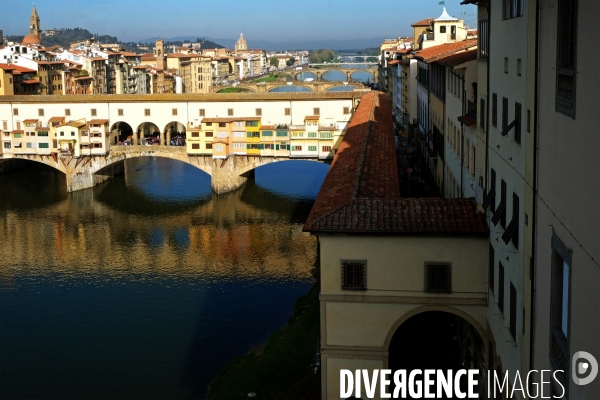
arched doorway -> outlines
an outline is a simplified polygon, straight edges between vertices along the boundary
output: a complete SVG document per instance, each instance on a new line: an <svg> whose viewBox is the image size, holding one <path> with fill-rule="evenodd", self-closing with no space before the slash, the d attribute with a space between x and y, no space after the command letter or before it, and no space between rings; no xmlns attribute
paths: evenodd
<svg viewBox="0 0 600 400"><path fill-rule="evenodd" d="M133 129L129 124L125 122L120 121L113 124L110 130L111 133L111 137L114 137L112 145L124 144L133 145Z"/></svg>
<svg viewBox="0 0 600 400"><path fill-rule="evenodd" d="M389 343L388 367L393 371L400 370L406 370L408 375L413 370L421 370L432 369L445 371L450 370L455 372L461 369L485 369L486 365L485 358L486 348L479 329L460 316L450 312L440 311L426 311L412 316L405 320L395 331ZM461 382L461 389L467 390L466 376ZM438 390L435 386L433 391Z"/></svg>
<svg viewBox="0 0 600 400"><path fill-rule="evenodd" d="M140 141L139 145L151 145L156 144L156 145L160 144L160 130L156 124L149 122L143 122L138 126L137 131L138 137Z"/></svg>
<svg viewBox="0 0 600 400"><path fill-rule="evenodd" d="M164 135L166 142L164 145L179 146L186 146L186 128L181 122L174 121L167 124L164 129Z"/></svg>

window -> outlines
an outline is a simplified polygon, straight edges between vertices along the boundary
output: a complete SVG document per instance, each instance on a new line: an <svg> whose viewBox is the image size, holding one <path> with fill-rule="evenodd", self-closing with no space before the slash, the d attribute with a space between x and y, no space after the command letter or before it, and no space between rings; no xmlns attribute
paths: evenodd
<svg viewBox="0 0 600 400"><path fill-rule="evenodd" d="M206 149L211 149L213 148L213 144L211 143L207 143L206 145Z"/></svg>
<svg viewBox="0 0 600 400"><path fill-rule="evenodd" d="M489 20L482 20L479 23L478 37L479 41L478 49L479 47L479 58L487 58L489 55Z"/></svg>
<svg viewBox="0 0 600 400"><path fill-rule="evenodd" d="M503 228L507 227L506 226L506 184L504 180L501 180L501 198L500 203L492 219L492 222L495 226L500 221Z"/></svg>
<svg viewBox="0 0 600 400"><path fill-rule="evenodd" d="M511 282L510 287L509 309L510 314L509 319L509 330L514 340L516 340L516 320L517 322L516 314L517 306L516 308L517 298L517 294L514 286Z"/></svg>
<svg viewBox="0 0 600 400"><path fill-rule="evenodd" d="M36 143L28 142L27 141L27 146L25 147L30 148L34 148L36 147L35 144Z"/></svg>
<svg viewBox="0 0 600 400"><path fill-rule="evenodd" d="M175 108L173 108L172 111L172 116L177 116L178 114L178 110Z"/></svg>
<svg viewBox="0 0 600 400"><path fill-rule="evenodd" d="M292 151L302 151L302 146L300 145L296 145L292 146Z"/></svg>
<svg viewBox="0 0 600 400"><path fill-rule="evenodd" d="M47 137L48 135L48 131L38 131L37 136L42 137Z"/></svg>
<svg viewBox="0 0 600 400"><path fill-rule="evenodd" d="M516 143L521 144L521 118L522 120L521 111L521 104L517 103L515 103L515 126L514 139Z"/></svg>
<svg viewBox="0 0 600 400"><path fill-rule="evenodd" d="M206 122L205 125L208 126L212 126L212 122Z"/></svg>
<svg viewBox="0 0 600 400"><path fill-rule="evenodd" d="M367 290L367 262L363 260L356 261L355 259L351 261L341 261L341 289L349 291L362 291Z"/></svg>
<svg viewBox="0 0 600 400"><path fill-rule="evenodd" d="M346 115L350 114L350 108L348 107L344 107L343 110L343 114Z"/></svg>
<svg viewBox="0 0 600 400"><path fill-rule="evenodd" d="M577 52L578 0L559 0L558 10L557 33L557 54L556 77L556 111L566 115L574 119L575 115L576 86Z"/></svg>
<svg viewBox="0 0 600 400"><path fill-rule="evenodd" d="M322 146L322 152L331 152L332 148L332 146Z"/></svg>
<svg viewBox="0 0 600 400"><path fill-rule="evenodd" d="M38 109L38 116L44 116L44 109Z"/></svg>
<svg viewBox="0 0 600 400"><path fill-rule="evenodd" d="M210 132L208 131L206 132L205 133L205 137L213 137L213 133L211 130Z"/></svg>
<svg viewBox="0 0 600 400"><path fill-rule="evenodd" d="M489 254L488 275L488 279L489 287L491 292L494 293L494 284L495 284L494 280L495 258L495 252L494 248L490 243L489 245Z"/></svg>
<svg viewBox="0 0 600 400"><path fill-rule="evenodd" d="M502 102L502 131L504 132L506 129L508 125L508 99L505 97L503 97Z"/></svg>
<svg viewBox="0 0 600 400"><path fill-rule="evenodd" d="M486 108L485 100L486 99L482 98L480 100L480 117L479 115L480 128L483 130L485 130L485 113L486 111L485 106Z"/></svg>
<svg viewBox="0 0 600 400"><path fill-rule="evenodd" d="M500 310L503 315L504 313L504 268L501 262L499 264L498 288L498 292L497 303Z"/></svg>
<svg viewBox="0 0 600 400"><path fill-rule="evenodd" d="M230 108L229 110L228 108L227 114L228 112L228 116L233 116L234 114L234 112L232 108Z"/></svg>
<svg viewBox="0 0 600 400"><path fill-rule="evenodd" d="M531 118L531 111L529 110L527 110L527 122L526 120L527 128L527 132L530 132Z"/></svg>
<svg viewBox="0 0 600 400"><path fill-rule="evenodd" d="M246 136L246 132L244 131L235 131L234 133L233 131L233 136L239 138L244 137Z"/></svg>
<svg viewBox="0 0 600 400"><path fill-rule="evenodd" d="M308 132L307 137L312 138L317 138L317 132Z"/></svg>
<svg viewBox="0 0 600 400"><path fill-rule="evenodd" d="M309 144L308 149L308 151L317 151L317 146L310 146Z"/></svg>
<svg viewBox="0 0 600 400"><path fill-rule="evenodd" d="M497 94L495 93L493 93L492 98L492 125L495 127L497 127Z"/></svg>
<svg viewBox="0 0 600 400"><path fill-rule="evenodd" d="M571 285L572 253L557 235L553 232L552 243L552 261L551 284L550 337L550 359L553 370L562 370L565 372L557 374L562 382L566 381L565 377L569 375L568 371L570 356L570 299Z"/></svg>
<svg viewBox="0 0 600 400"><path fill-rule="evenodd" d="M65 116L71 116L71 110L69 109L65 109Z"/></svg>
<svg viewBox="0 0 600 400"><path fill-rule="evenodd" d="M97 116L97 110L95 109L91 109L91 116Z"/></svg>
<svg viewBox="0 0 600 400"><path fill-rule="evenodd" d="M445 25L441 25L440 28L440 33L446 33L446 27Z"/></svg>
<svg viewBox="0 0 600 400"><path fill-rule="evenodd" d="M18 116L19 115L19 111L18 108L14 108L13 110L13 114L14 116Z"/></svg>
<svg viewBox="0 0 600 400"><path fill-rule="evenodd" d="M507 74L508 74L509 66L509 61L507 57L505 57L504 60L504 73Z"/></svg>
<svg viewBox="0 0 600 400"><path fill-rule="evenodd" d="M261 116L262 114L262 109L260 108L256 108L255 113L256 116Z"/></svg>
<svg viewBox="0 0 600 400"><path fill-rule="evenodd" d="M522 75L521 70L522 65L522 61L521 59L517 59L517 75L520 76Z"/></svg>
<svg viewBox="0 0 600 400"><path fill-rule="evenodd" d="M323 139L332 139L333 137L333 132L320 132L320 138Z"/></svg>
<svg viewBox="0 0 600 400"><path fill-rule="evenodd" d="M218 127L223 128L227 127L226 126L226 123L224 122L219 122L218 125Z"/></svg>
<svg viewBox="0 0 600 400"><path fill-rule="evenodd" d="M10 149L11 147L11 143L9 142L4 142L4 148L6 149Z"/></svg>
<svg viewBox="0 0 600 400"><path fill-rule="evenodd" d="M64 136L64 132L62 130L60 133L60 136Z"/></svg>
<svg viewBox="0 0 600 400"><path fill-rule="evenodd" d="M145 109L144 111L144 115L146 116L150 116L151 114L150 109Z"/></svg>
<svg viewBox="0 0 600 400"><path fill-rule="evenodd" d="M72 138L73 137L75 136L75 132L73 130L71 133ZM98 137L96 135L93 136Z"/></svg>
<svg viewBox="0 0 600 400"><path fill-rule="evenodd" d="M102 148L102 143L94 143L93 146L95 148Z"/></svg>
<svg viewBox="0 0 600 400"><path fill-rule="evenodd" d="M425 292L430 293L452 293L452 284L451 263L425 263Z"/></svg>
<svg viewBox="0 0 600 400"><path fill-rule="evenodd" d="M228 136L227 132L217 132L217 138L227 138Z"/></svg>
<svg viewBox="0 0 600 400"><path fill-rule="evenodd" d="M215 150L219 152L223 151L223 145L216 145L215 148Z"/></svg>
<svg viewBox="0 0 600 400"><path fill-rule="evenodd" d="M272 137L273 135L273 131L263 131L262 134L262 136L268 137Z"/></svg>
<svg viewBox="0 0 600 400"><path fill-rule="evenodd" d="M284 114L287 116L291 115L291 108L285 108L284 110Z"/></svg>
<svg viewBox="0 0 600 400"><path fill-rule="evenodd" d="M192 149L196 150L200 149L200 144L198 143L193 143L192 145Z"/></svg>
<svg viewBox="0 0 600 400"><path fill-rule="evenodd" d="M199 115L200 117L204 117L205 115L205 109L199 109Z"/></svg>
<svg viewBox="0 0 600 400"><path fill-rule="evenodd" d="M7 125L7 121L3 121L3 130L6 130L4 131L8 130Z"/></svg>
<svg viewBox="0 0 600 400"><path fill-rule="evenodd" d="M313 111L313 115L317 116L320 115L320 108L314 108Z"/></svg>
<svg viewBox="0 0 600 400"><path fill-rule="evenodd" d="M118 116L122 116L124 115L123 110L124 109L118 109Z"/></svg>
<svg viewBox="0 0 600 400"><path fill-rule="evenodd" d="M200 133L198 132L192 132L191 135L191 137L199 137L200 135Z"/></svg>
<svg viewBox="0 0 600 400"><path fill-rule="evenodd" d="M280 137L286 137L288 136L288 132L286 131L277 131L277 136Z"/></svg>
<svg viewBox="0 0 600 400"><path fill-rule="evenodd" d="M523 0L503 0L504 16L505 20L523 16Z"/></svg>
<svg viewBox="0 0 600 400"><path fill-rule="evenodd" d="M483 206L484 210L488 208L488 206L491 206L490 209L494 214L496 208L495 205L495 198L496 178L496 174L494 169L490 169L490 183L488 187L488 193L485 199L484 200Z"/></svg>
<svg viewBox="0 0 600 400"><path fill-rule="evenodd" d="M37 147L42 148L49 148L49 144L47 143L39 143L39 146Z"/></svg>

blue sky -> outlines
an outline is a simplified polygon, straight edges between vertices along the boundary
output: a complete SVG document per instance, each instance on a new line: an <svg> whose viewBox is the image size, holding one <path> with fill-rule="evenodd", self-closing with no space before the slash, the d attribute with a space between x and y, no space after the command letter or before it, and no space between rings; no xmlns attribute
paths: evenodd
<svg viewBox="0 0 600 400"><path fill-rule="evenodd" d="M251 44L252 39L275 41L330 39L350 39L403 36L412 34L410 24L421 19L440 16L442 8L438 0L352 0L340 1L320 0L286 1L264 0L254 2L237 0L219 1L193 0L162 1L150 0L37 0L35 4L41 19L42 29L83 27L94 33L113 35L124 41L133 41L156 36L167 38L179 36L191 36L236 39L241 31ZM6 34L26 34L33 2L20 0L3 0L0 16L0 28ZM446 0L447 11L453 16L474 22L475 6L460 6L460 0ZM462 16L463 11L471 15Z"/></svg>

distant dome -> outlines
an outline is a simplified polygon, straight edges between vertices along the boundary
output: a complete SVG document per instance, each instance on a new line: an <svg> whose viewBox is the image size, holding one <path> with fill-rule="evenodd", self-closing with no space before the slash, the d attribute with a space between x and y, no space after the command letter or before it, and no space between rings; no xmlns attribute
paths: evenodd
<svg viewBox="0 0 600 400"><path fill-rule="evenodd" d="M26 35L23 40L22 43L23 45L38 44L42 44L42 42L40 38L36 35L32 33L31 33L27 35Z"/></svg>
<svg viewBox="0 0 600 400"><path fill-rule="evenodd" d="M248 44L247 43L244 37L243 38L243 34L240 34L240 37L237 42L238 45L244 44Z"/></svg>

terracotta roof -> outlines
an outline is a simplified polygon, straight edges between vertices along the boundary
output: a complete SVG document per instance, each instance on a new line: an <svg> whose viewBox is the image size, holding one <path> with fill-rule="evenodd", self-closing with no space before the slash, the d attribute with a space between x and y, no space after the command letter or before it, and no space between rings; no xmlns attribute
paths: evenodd
<svg viewBox="0 0 600 400"><path fill-rule="evenodd" d="M34 70L17 65L13 64L6 64L0 63L0 69L2 69L8 71L12 70L13 72L22 73L34 73L38 71Z"/></svg>
<svg viewBox="0 0 600 400"><path fill-rule="evenodd" d="M83 122L71 121L70 121L63 125L64 126L70 126L78 128L84 127L87 124Z"/></svg>
<svg viewBox="0 0 600 400"><path fill-rule="evenodd" d="M24 130L13 130L12 133L15 134L24 133Z"/></svg>
<svg viewBox="0 0 600 400"><path fill-rule="evenodd" d="M448 56L442 58L437 60L436 62L442 64L453 66L457 66L464 63L477 59L478 49L473 49L464 51Z"/></svg>
<svg viewBox="0 0 600 400"><path fill-rule="evenodd" d="M167 58L189 58L193 56L193 55L186 54L180 53L171 53L167 55Z"/></svg>
<svg viewBox="0 0 600 400"><path fill-rule="evenodd" d="M208 123L217 122L233 122L233 118L203 118L201 122L204 123L210 122Z"/></svg>
<svg viewBox="0 0 600 400"><path fill-rule="evenodd" d="M49 119L49 122L62 122L65 118L66 117L57 116L55 117L53 117Z"/></svg>
<svg viewBox="0 0 600 400"><path fill-rule="evenodd" d="M261 130L272 130L276 129L275 125L261 125Z"/></svg>
<svg viewBox="0 0 600 400"><path fill-rule="evenodd" d="M38 119L27 119L22 122L26 124L29 123L37 123L38 121Z"/></svg>
<svg viewBox="0 0 600 400"><path fill-rule="evenodd" d="M428 18L411 24L412 27L423 26L427 26L431 25L434 20L434 18Z"/></svg>
<svg viewBox="0 0 600 400"><path fill-rule="evenodd" d="M27 80L23 80L22 83L25 84L37 84L41 82L37 79L29 79Z"/></svg>
<svg viewBox="0 0 600 400"><path fill-rule="evenodd" d="M95 120L90 120L88 123L88 125L94 125L98 124L100 125L108 123L110 121L107 119L93 119Z"/></svg>
<svg viewBox="0 0 600 400"><path fill-rule="evenodd" d="M319 131L335 131L335 127L331 126L320 126L319 129Z"/></svg>
<svg viewBox="0 0 600 400"><path fill-rule="evenodd" d="M386 234L488 235L483 214L476 214L476 205L472 199L442 199L438 198L406 199L400 198L393 132L393 127L390 98L381 92L371 92L362 98L336 155L305 225L303 230L314 233L327 232Z"/></svg>
<svg viewBox="0 0 600 400"><path fill-rule="evenodd" d="M79 76L74 78L74 80L85 80L92 79L92 76L86 75L84 76Z"/></svg>
<svg viewBox="0 0 600 400"><path fill-rule="evenodd" d="M320 116L305 116L305 118L303 119L308 120L319 120L320 118Z"/></svg>
<svg viewBox="0 0 600 400"><path fill-rule="evenodd" d="M387 64L390 65L395 65L399 64L400 60L391 60L390 62L389 60Z"/></svg>
<svg viewBox="0 0 600 400"><path fill-rule="evenodd" d="M428 63L439 60L441 58L449 56L454 54L462 50L467 50L473 48L477 46L477 39L470 39L451 43L447 43L417 51L415 57L423 60Z"/></svg>

